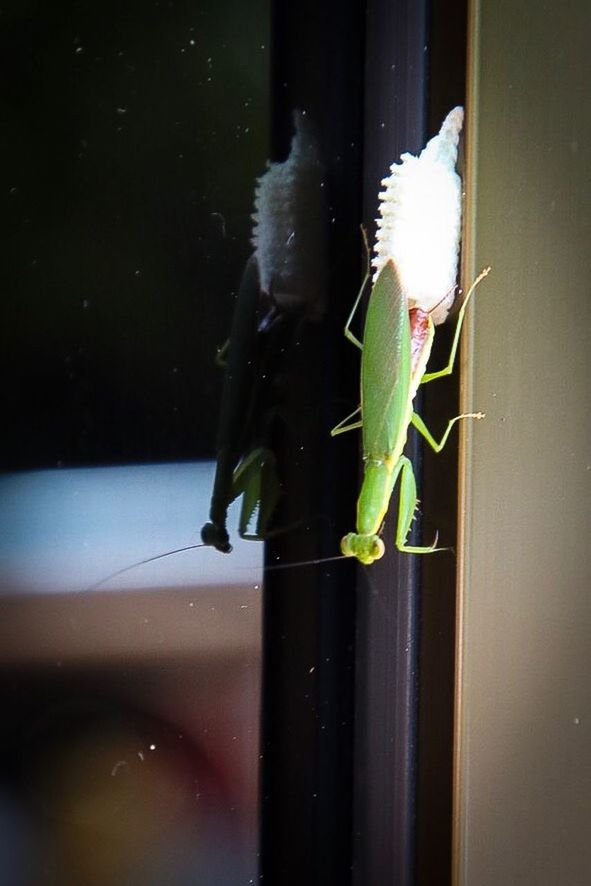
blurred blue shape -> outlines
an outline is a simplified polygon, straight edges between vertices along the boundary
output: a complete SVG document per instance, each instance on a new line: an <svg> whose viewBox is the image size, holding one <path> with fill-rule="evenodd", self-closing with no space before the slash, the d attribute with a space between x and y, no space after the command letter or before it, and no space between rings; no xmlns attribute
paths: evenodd
<svg viewBox="0 0 591 886"><path fill-rule="evenodd" d="M86 590L112 573L144 559L178 548L200 543L200 528L207 518L215 464L209 461L140 466L61 469L9 474L0 478L0 594L59 592ZM263 545L237 537L239 502L229 512L229 528L234 544L234 551L227 556L207 547L174 555L138 567L115 577L100 587L110 590L132 588L233 584L261 579L263 563Z"/></svg>

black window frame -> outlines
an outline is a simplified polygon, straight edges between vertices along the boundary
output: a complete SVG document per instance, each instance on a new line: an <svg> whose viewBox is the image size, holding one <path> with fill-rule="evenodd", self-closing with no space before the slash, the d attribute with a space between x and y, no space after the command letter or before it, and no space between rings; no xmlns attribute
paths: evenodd
<svg viewBox="0 0 591 886"><path fill-rule="evenodd" d="M262 783L261 882L337 884L429 884L450 882L455 622L455 560L452 554L426 558L399 554L387 539L387 555L371 568L315 567L316 575L308 585L301 576L268 573L265 589ZM333 279L331 328L321 345L339 367L320 391L326 412L349 384L357 385L354 356L338 341L361 271L360 219L372 238L379 181L404 150L418 152L452 106L464 103L467 13L464 1L442 5L376 0L343 9L330 1L289 8L276 4L273 27L276 87L273 118L279 143L285 145L286 109L313 90L312 78L320 69L326 81L321 87L331 125L360 152L351 159L349 174L361 174L361 192L350 179L331 182L349 190L348 231L338 231L340 258ZM411 432L408 447L426 503L414 531L418 534L438 525L453 537L456 526L457 449L453 444L438 466ZM327 472L322 457L313 478L317 503L329 501L337 523L345 506L353 514L351 498L340 490L360 473L356 445L337 455L330 440L332 469ZM457 413L458 378L421 398L420 407L427 420ZM433 364L442 363L451 340L446 328L437 337ZM273 544L268 563L293 560L294 550ZM324 363L316 356L309 383ZM335 289L346 305L335 302Z"/></svg>

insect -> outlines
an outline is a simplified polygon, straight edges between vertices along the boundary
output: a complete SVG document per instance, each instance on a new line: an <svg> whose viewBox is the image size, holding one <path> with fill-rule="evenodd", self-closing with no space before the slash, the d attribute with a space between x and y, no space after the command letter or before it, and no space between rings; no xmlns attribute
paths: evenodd
<svg viewBox="0 0 591 886"><path fill-rule="evenodd" d="M435 324L443 323L454 300L461 229L462 182L455 168L460 134L463 123L463 109L457 106L446 116L439 133L430 140L418 157L406 153L390 167L390 175L382 181L375 253L372 263L375 271L361 343L349 329L361 297L361 289L345 327L345 336L361 350L361 403L359 408L331 431L333 436L355 428L362 428L364 476L357 507L357 530L342 538L341 552L367 565L384 555L384 543L380 534L393 489L400 476L400 500L395 542L400 552L429 553L439 550L436 539L430 546L409 545L407 541L417 504L416 485L411 461L402 453L411 423L437 453L442 450L454 424L462 418L483 418L482 413L467 413L451 419L441 439L437 442L412 406L419 386L452 373L465 310L476 286L490 269L486 269L472 285L460 310L447 366L436 372L425 372L434 340ZM347 424L359 411L362 418Z"/></svg>
<svg viewBox="0 0 591 886"><path fill-rule="evenodd" d="M394 487L400 476L400 502L395 540L398 550L409 553L431 553L437 551L437 536L430 546L408 546L407 541L417 504L416 485L411 461L403 454L409 425L413 425L436 452L441 451L454 424L462 418L483 418L480 412L459 415L450 420L441 439L437 442L413 407L413 402L419 386L452 373L462 325L468 303L473 291L490 269L483 271L470 288L458 316L448 364L442 370L427 373L426 369L434 337L434 325L430 313L417 308L410 309L394 261L389 259L380 271L371 291L362 343L351 332L350 325L361 298L362 288L345 327L345 336L361 350L361 406L331 431L332 436L357 428L362 429L365 472L357 507L357 529L342 538L341 551L346 556L355 557L366 566L383 556L385 548L380 532ZM359 411L361 419L346 425Z"/></svg>
<svg viewBox="0 0 591 886"><path fill-rule="evenodd" d="M361 403L356 411L333 429L332 436L357 428L362 428L365 472L358 504L356 529L341 540L342 554L369 565L384 554L382 527L393 490L400 477L400 501L395 541L399 551L426 554L438 550L437 537L429 547L407 544L417 504L416 485L412 464L403 452L409 425L413 425L437 453L443 448L454 424L462 418L483 418L482 412L452 417L438 442L412 407L419 385L452 373L465 312L474 289L490 269L483 271L470 289L459 312L448 364L437 372L426 372L437 324L443 323L454 300L461 226L461 181L455 167L464 111L457 106L447 115L438 134L429 141L418 157L405 153L383 182L375 255L372 261L375 271L362 342L350 330L364 287L362 287L347 321L344 334L361 350ZM309 218L321 219L322 169L302 116L296 116L291 154L284 163L271 164L257 184L255 204L254 254L247 264L239 292L227 353L226 372L219 429L216 472L209 519L202 529L203 543L227 554L231 548L225 520L229 503L243 495L238 534L246 538L269 537L268 529L280 492L269 428L277 412L277 393L272 380L285 365L285 352L299 322L318 319L324 308L323 253L321 227L310 229Z"/></svg>
<svg viewBox="0 0 591 886"><path fill-rule="evenodd" d="M270 537L269 526L279 498L281 486L272 445L272 425L281 411L281 394L277 379L288 374L293 344L303 323L320 321L324 311L326 214L323 167L320 161L314 127L303 112L294 112L294 137L289 154L283 162L270 163L255 187L253 242L254 252L246 264L236 302L229 340L223 351L225 374L218 430L216 470L208 520L201 530L202 542L226 554L232 550L226 525L228 506L242 495L238 530L242 538L256 540Z"/></svg>

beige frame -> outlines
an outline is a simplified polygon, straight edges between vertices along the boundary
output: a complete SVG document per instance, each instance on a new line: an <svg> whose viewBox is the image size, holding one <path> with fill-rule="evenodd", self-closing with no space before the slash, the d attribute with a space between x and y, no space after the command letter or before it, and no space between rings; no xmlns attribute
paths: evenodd
<svg viewBox="0 0 591 886"><path fill-rule="evenodd" d="M588 85L591 80L591 10L587 0L545 4L528 0L473 0L469 27L465 271L467 282L481 265L492 264L493 272L479 288L463 345L461 408L486 410L486 421L462 426L454 796L453 883L459 886L580 886L591 882L591 538L591 420L587 405L591 366L591 113Z"/></svg>

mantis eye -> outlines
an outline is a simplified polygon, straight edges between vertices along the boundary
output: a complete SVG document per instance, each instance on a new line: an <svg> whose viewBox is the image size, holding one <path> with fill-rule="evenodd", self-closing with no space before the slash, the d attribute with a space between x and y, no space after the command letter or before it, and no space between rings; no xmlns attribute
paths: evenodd
<svg viewBox="0 0 591 886"><path fill-rule="evenodd" d="M355 545L355 540L356 536L355 533L349 533L341 539L341 550L342 554L346 557L356 556Z"/></svg>
<svg viewBox="0 0 591 886"><path fill-rule="evenodd" d="M373 540L370 554L373 561L379 559L384 555L385 549L384 543L380 537L375 536Z"/></svg>

